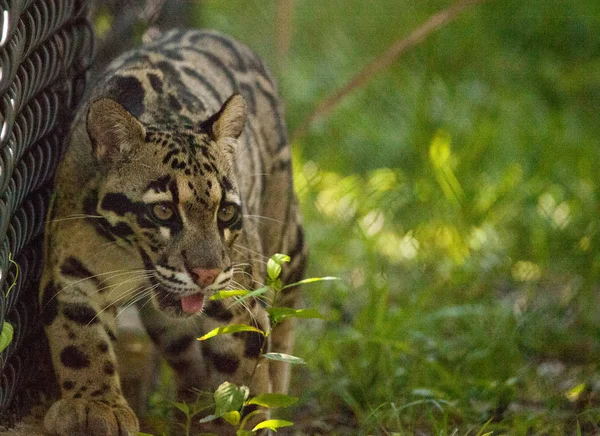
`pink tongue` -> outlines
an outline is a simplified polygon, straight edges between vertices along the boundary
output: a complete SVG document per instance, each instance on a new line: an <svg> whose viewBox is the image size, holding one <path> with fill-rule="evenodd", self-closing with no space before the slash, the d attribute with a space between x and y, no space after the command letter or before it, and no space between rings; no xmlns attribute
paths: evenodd
<svg viewBox="0 0 600 436"><path fill-rule="evenodd" d="M196 313L202 310L203 305L204 295L200 293L194 295L182 297L181 302L182 310L187 313Z"/></svg>

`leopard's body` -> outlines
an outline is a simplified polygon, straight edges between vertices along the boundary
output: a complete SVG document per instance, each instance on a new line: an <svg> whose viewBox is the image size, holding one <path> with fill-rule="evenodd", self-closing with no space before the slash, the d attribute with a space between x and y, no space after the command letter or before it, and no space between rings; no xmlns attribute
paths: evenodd
<svg viewBox="0 0 600 436"><path fill-rule="evenodd" d="M281 104L272 77L257 56L244 45L215 31L171 31L117 58L90 92L77 114L58 174L46 232L45 259L40 298L55 371L63 395L46 414L45 425L50 433L64 435L124 435L136 432L138 424L121 391L115 351L117 306L137 301L146 331L175 371L179 398L194 400L193 388L210 392L225 380L250 387L251 394L287 391L290 370L282 363L256 363L262 351L290 353L293 342L290 323L282 322L272 331L266 343L259 333L245 332L200 342L195 339L215 327L231 324L250 324L266 331L270 329L267 313L260 301L251 298L243 304L208 299L215 291L230 288L257 289L265 279L266 259L275 252L286 253L293 258L281 277L287 284L302 278L306 257L302 229L292 184L291 157ZM285 293L282 305L296 305L296 290Z"/></svg>

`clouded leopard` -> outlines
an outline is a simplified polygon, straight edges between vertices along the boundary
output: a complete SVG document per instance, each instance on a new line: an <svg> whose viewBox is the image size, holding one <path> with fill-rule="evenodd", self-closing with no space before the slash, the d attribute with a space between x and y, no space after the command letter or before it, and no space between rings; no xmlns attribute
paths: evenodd
<svg viewBox="0 0 600 436"><path fill-rule="evenodd" d="M283 271L283 281L289 283L302 278L305 262L304 238L292 184L291 159L282 107L273 79L258 56L241 43L217 32L172 30L113 60L100 80L90 90L75 119L58 174L46 231L45 260L40 297L55 372L63 395L46 413L45 428L54 435L129 435L138 429L138 420L122 395L115 353L115 319L117 306L137 302L147 333L175 371L179 398L194 400L193 388L211 392L225 380L250 387L251 394L287 391L290 371L284 364L263 363L255 367L261 351L290 352L292 345L291 324L278 324L265 343L260 333L244 332L200 342L195 339L215 327L243 323L269 330L268 316L260 301L252 300L238 304L208 299L215 291L234 288L256 289L264 282L266 258L276 252L289 254L293 260ZM285 293L285 306L295 306L296 291Z"/></svg>

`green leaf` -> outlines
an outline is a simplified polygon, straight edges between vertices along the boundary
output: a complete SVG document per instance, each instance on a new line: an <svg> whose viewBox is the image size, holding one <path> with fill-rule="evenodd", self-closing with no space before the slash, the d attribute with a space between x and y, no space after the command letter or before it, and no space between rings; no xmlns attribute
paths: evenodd
<svg viewBox="0 0 600 436"><path fill-rule="evenodd" d="M292 424L294 423L287 421L283 420L271 419L272 420L267 420L260 423L256 425L253 429L253 431L258 431L256 430L267 428L275 431L278 428L286 427L294 425Z"/></svg>
<svg viewBox="0 0 600 436"><path fill-rule="evenodd" d="M293 364L305 364L306 362L302 359L298 357L287 354L281 353L266 353L261 356L267 359L272 360L281 361Z"/></svg>
<svg viewBox="0 0 600 436"><path fill-rule="evenodd" d="M241 416L239 412L240 411L235 410L226 413L222 415L222 418L230 424L234 426L235 426L240 422Z"/></svg>
<svg viewBox="0 0 600 436"><path fill-rule="evenodd" d="M291 284L285 285L281 290L286 289L292 287L310 283L318 282L323 281L329 281L342 280L338 277L326 276L328 277L312 278L308 278Z"/></svg>
<svg viewBox="0 0 600 436"><path fill-rule="evenodd" d="M225 414L229 412L241 410L244 402L249 397L249 389L245 386L238 386L229 382L223 382L217 389L214 394L215 408L215 415L218 417L224 417Z"/></svg>
<svg viewBox="0 0 600 436"><path fill-rule="evenodd" d="M136 436L153 436L152 434L141 432L136 432Z"/></svg>
<svg viewBox="0 0 600 436"><path fill-rule="evenodd" d="M284 307L272 307L267 309L268 312L273 323L277 323L281 321L286 318L301 318L305 319L312 318L317 318L324 319L326 318L315 309L311 308L307 309L296 309Z"/></svg>
<svg viewBox="0 0 600 436"><path fill-rule="evenodd" d="M250 399L247 403L249 405L254 404L265 407L269 408L284 407L288 407L294 404L298 401L298 398L283 394L273 393L264 393L256 396Z"/></svg>
<svg viewBox="0 0 600 436"><path fill-rule="evenodd" d="M14 332L13 326L8 322L4 320L0 334L0 352L4 351L8 346L11 342L13 338Z"/></svg>
<svg viewBox="0 0 600 436"><path fill-rule="evenodd" d="M261 295L265 293L270 289L269 286L264 286L249 293L240 298L239 300L242 301L249 298Z"/></svg>
<svg viewBox="0 0 600 436"><path fill-rule="evenodd" d="M236 296L244 296L250 294L251 291L243 290L239 289L241 290L225 290L219 291L212 295L211 294L210 300L220 300Z"/></svg>
<svg viewBox="0 0 600 436"><path fill-rule="evenodd" d="M284 254L276 254L272 255L267 264L267 271L268 277L272 280L276 280L279 276L282 270L282 263L290 261L290 257Z"/></svg>
<svg viewBox="0 0 600 436"><path fill-rule="evenodd" d="M172 404L187 416L189 417L190 413L190 410L188 405L184 402L176 402Z"/></svg>
<svg viewBox="0 0 600 436"><path fill-rule="evenodd" d="M223 334L229 334L238 332L249 331L257 332L263 335L266 334L261 330L250 325L242 324L236 324L234 325L230 325L216 328L210 331L201 337L197 339L202 341Z"/></svg>
<svg viewBox="0 0 600 436"><path fill-rule="evenodd" d="M241 429L236 431L236 436L253 436L255 433L253 431L249 430L245 430Z"/></svg>

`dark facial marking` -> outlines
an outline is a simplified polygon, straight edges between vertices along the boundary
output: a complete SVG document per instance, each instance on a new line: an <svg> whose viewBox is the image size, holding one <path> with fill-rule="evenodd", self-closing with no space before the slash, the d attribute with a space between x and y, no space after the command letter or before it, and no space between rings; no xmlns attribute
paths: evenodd
<svg viewBox="0 0 600 436"><path fill-rule="evenodd" d="M63 304L62 309L63 314L70 320L75 322L81 325L88 325L95 324L99 322L96 311L88 305L76 303L66 303L68 304Z"/></svg>
<svg viewBox="0 0 600 436"><path fill-rule="evenodd" d="M139 211L139 207L126 196L120 193L110 193L106 194L102 201L101 206L104 210L113 212L120 216L124 216L127 212L135 213Z"/></svg>
<svg viewBox="0 0 600 436"><path fill-rule="evenodd" d="M89 367L90 363L89 357L78 348L72 345L66 347L61 351L60 356L61 362L67 367L73 369L81 369Z"/></svg>
<svg viewBox="0 0 600 436"><path fill-rule="evenodd" d="M102 353L107 353L109 348L108 344L105 342L100 342L98 345L98 350Z"/></svg>
<svg viewBox="0 0 600 436"><path fill-rule="evenodd" d="M62 384L63 389L68 390L70 390L74 388L75 387L75 383L73 381L69 380L65 380Z"/></svg>
<svg viewBox="0 0 600 436"><path fill-rule="evenodd" d="M61 274L69 276L76 278L84 279L91 278L94 280L95 284L98 284L98 279L91 277L95 275L80 261L74 257L70 255L61 266Z"/></svg>
<svg viewBox="0 0 600 436"><path fill-rule="evenodd" d="M146 190L150 190L151 189L158 193L162 192L166 192L167 190L168 185L171 180L171 178L168 174L164 176L150 182L147 187Z"/></svg>

